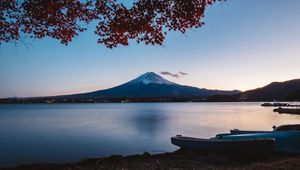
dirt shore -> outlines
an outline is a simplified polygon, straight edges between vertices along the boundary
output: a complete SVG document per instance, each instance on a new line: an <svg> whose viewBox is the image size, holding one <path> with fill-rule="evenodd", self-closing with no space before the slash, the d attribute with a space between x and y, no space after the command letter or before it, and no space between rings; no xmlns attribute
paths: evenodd
<svg viewBox="0 0 300 170"><path fill-rule="evenodd" d="M86 159L76 163L62 164L39 164L23 165L12 168L0 168L2 170L128 170L143 170L170 169L174 170L193 169L193 170L200 169L224 170L241 169L245 170L260 169L276 169L281 170L300 169L300 156L285 155L279 154L273 154L267 157L258 158L256 157L245 157L241 155L237 156L232 156L221 154L207 153L195 151L183 150L182 149L171 153L167 153L152 155L145 153L141 155L123 156L113 156L101 158Z"/></svg>

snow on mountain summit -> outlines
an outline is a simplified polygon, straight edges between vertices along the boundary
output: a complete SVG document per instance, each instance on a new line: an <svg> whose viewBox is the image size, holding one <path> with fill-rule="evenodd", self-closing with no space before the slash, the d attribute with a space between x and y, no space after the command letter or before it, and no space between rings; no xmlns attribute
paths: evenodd
<svg viewBox="0 0 300 170"><path fill-rule="evenodd" d="M157 74L153 72L148 72L144 74L129 82L127 83L130 84L161 84L174 85L177 83L174 83L170 81L169 81Z"/></svg>

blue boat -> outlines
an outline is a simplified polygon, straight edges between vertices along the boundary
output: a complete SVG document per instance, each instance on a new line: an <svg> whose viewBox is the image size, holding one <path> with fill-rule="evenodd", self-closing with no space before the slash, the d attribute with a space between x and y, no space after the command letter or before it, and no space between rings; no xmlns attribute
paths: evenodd
<svg viewBox="0 0 300 170"><path fill-rule="evenodd" d="M273 138L248 139L219 139L215 138L207 139L196 138L180 136L176 136L171 138L171 143L182 148L194 149L204 151L216 152L229 153L246 153L248 154L260 152L261 153L269 153L273 152L274 145L275 139Z"/></svg>
<svg viewBox="0 0 300 170"><path fill-rule="evenodd" d="M257 131L241 130L235 129L230 131L230 133L218 134L214 137L209 139L193 138L192 137L176 136L171 138L171 142L175 145L184 148L195 149L207 151L220 152L241 152L245 153L252 152L265 152L263 153L272 152L289 153L296 154L300 154L300 124L296 124L294 125L284 125L277 127L273 127L273 131Z"/></svg>

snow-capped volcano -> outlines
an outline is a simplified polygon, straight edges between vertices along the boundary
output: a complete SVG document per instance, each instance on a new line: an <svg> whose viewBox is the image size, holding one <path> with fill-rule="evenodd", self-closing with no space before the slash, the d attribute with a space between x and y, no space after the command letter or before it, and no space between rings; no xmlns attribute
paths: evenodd
<svg viewBox="0 0 300 170"><path fill-rule="evenodd" d="M126 84L147 84L145 85L150 84L161 84L172 85L176 85L176 83L174 83L170 81L169 81L157 74L153 72L148 72L144 74L129 82Z"/></svg>
<svg viewBox="0 0 300 170"><path fill-rule="evenodd" d="M94 98L99 99L111 99L109 100L122 99L127 98L140 100L149 99L162 99L181 98L185 98L201 96L206 96L222 94L223 95L240 93L237 91L228 91L212 90L182 85L172 82L168 80L153 72L148 72L130 81L120 85L108 89L85 93L62 96L58 96L63 98L80 99L90 99Z"/></svg>

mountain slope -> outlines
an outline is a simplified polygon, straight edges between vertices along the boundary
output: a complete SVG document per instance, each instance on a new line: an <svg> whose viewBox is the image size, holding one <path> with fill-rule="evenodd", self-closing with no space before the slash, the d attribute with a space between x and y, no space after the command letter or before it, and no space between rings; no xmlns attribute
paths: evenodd
<svg viewBox="0 0 300 170"><path fill-rule="evenodd" d="M263 101L282 100L280 101L287 100L300 100L300 79L293 79L295 80L291 80L283 82L275 82L271 83L268 85L261 88L258 88L253 90L249 90L242 93L241 94L240 98L244 100L251 101Z"/></svg>
<svg viewBox="0 0 300 170"><path fill-rule="evenodd" d="M202 89L194 87L177 84L163 78L155 73L151 72L147 72L139 77L121 85L114 87L109 89L96 91L87 93L79 94L65 96L63 97L78 98L132 98L167 98L182 97L180 98L186 97L207 96L219 94L222 95L228 95L240 93L240 91L228 91L214 90Z"/></svg>

